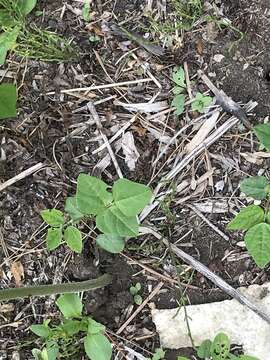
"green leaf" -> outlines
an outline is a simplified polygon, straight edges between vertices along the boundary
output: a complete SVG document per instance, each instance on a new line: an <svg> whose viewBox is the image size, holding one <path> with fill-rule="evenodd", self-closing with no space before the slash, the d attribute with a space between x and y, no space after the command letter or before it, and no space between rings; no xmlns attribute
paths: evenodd
<svg viewBox="0 0 270 360"><path fill-rule="evenodd" d="M152 190L147 186L131 181L127 179L118 179L114 184L112 188L112 192L115 206L121 211L128 217L133 216L139 214L150 201L152 196Z"/></svg>
<svg viewBox="0 0 270 360"><path fill-rule="evenodd" d="M1 9L0 12L0 28L10 28L16 25L17 23L14 16L11 16L9 11L5 9Z"/></svg>
<svg viewBox="0 0 270 360"><path fill-rule="evenodd" d="M177 360L190 360L186 357L179 356L178 355Z"/></svg>
<svg viewBox="0 0 270 360"><path fill-rule="evenodd" d="M17 91L16 86L12 84L5 83L0 85L0 119L3 119L17 116L16 101L17 103ZM0 52L1 54L1 50L0 48Z"/></svg>
<svg viewBox="0 0 270 360"><path fill-rule="evenodd" d="M241 191L245 193L248 196L252 197L257 200L262 200L266 198L269 192L269 181L263 176L255 176L246 179L241 182L240 187Z"/></svg>
<svg viewBox="0 0 270 360"><path fill-rule="evenodd" d="M175 86L172 90L173 94L176 95L181 94L185 89L181 87L177 86Z"/></svg>
<svg viewBox="0 0 270 360"><path fill-rule="evenodd" d="M53 250L57 248L60 244L62 240L62 229L60 228L49 228L47 233L46 240L47 249L49 250Z"/></svg>
<svg viewBox="0 0 270 360"><path fill-rule="evenodd" d="M135 287L137 290L138 291L142 290L141 289L141 285L138 281L135 286Z"/></svg>
<svg viewBox="0 0 270 360"><path fill-rule="evenodd" d="M57 299L56 304L61 312L64 316L65 318L80 317L82 313L83 306L79 296L76 294L63 294Z"/></svg>
<svg viewBox="0 0 270 360"><path fill-rule="evenodd" d="M33 355L35 360L42 360L41 355L41 350L40 350L36 348L35 348L31 350L32 354Z"/></svg>
<svg viewBox="0 0 270 360"><path fill-rule="evenodd" d="M139 232L139 225L135 216L133 217L128 217L123 213L115 206L112 206L106 210L102 213L97 215L96 220L96 225L99 230L105 234L113 235L122 237L131 236L137 236Z"/></svg>
<svg viewBox="0 0 270 360"><path fill-rule="evenodd" d="M260 268L264 268L270 261L270 225L265 223L260 223L249 229L245 236L245 241L247 249L249 253L253 258L256 263Z"/></svg>
<svg viewBox="0 0 270 360"><path fill-rule="evenodd" d="M164 359L166 352L161 348L157 348L159 349L156 349L154 354L152 358L152 360L159 360Z"/></svg>
<svg viewBox="0 0 270 360"><path fill-rule="evenodd" d="M201 359L210 358L211 352L211 345L212 343L209 339L202 342L202 343L197 350L197 356Z"/></svg>
<svg viewBox="0 0 270 360"><path fill-rule="evenodd" d="M104 333L105 331L105 327L104 325L97 322L93 319L92 318L88 318L88 334L92 334L91 335L100 333Z"/></svg>
<svg viewBox="0 0 270 360"><path fill-rule="evenodd" d="M269 224L270 224L270 211L268 211L266 215L265 221Z"/></svg>
<svg viewBox="0 0 270 360"><path fill-rule="evenodd" d="M135 294L137 295L134 295L134 303L137 305L141 305L143 300L141 296L139 294Z"/></svg>
<svg viewBox="0 0 270 360"><path fill-rule="evenodd" d="M197 111L201 113L204 113L206 108L212 103L212 98L209 96L204 96L203 94L199 93L197 93L195 98L191 105L192 111Z"/></svg>
<svg viewBox="0 0 270 360"><path fill-rule="evenodd" d="M186 86L185 81L185 73L183 68L181 67L177 68L176 67L173 73L173 81L179 86L183 88L187 87Z"/></svg>
<svg viewBox="0 0 270 360"><path fill-rule="evenodd" d="M85 22L89 22L90 20L90 4L89 0L84 0L84 4L82 10L82 16Z"/></svg>
<svg viewBox="0 0 270 360"><path fill-rule="evenodd" d="M78 210L84 214L91 215L96 215L105 210L108 205L112 202L112 194L107 191L108 185L100 179L84 174L80 174L78 178L77 187L77 191L76 195Z"/></svg>
<svg viewBox="0 0 270 360"><path fill-rule="evenodd" d="M260 124L255 126L254 129L255 133L257 137L260 141L263 146L269 151L270 151L270 123L265 123L267 124Z"/></svg>
<svg viewBox="0 0 270 360"><path fill-rule="evenodd" d="M217 334L213 341L211 345L211 355L213 359L214 360L227 360L227 358L230 352L230 341L227 335L223 333L218 333L220 334Z"/></svg>
<svg viewBox="0 0 270 360"><path fill-rule="evenodd" d="M175 108L175 113L176 115L180 115L184 112L185 106L185 95L181 94L174 96L171 106Z"/></svg>
<svg viewBox="0 0 270 360"><path fill-rule="evenodd" d="M20 27L15 26L12 30L6 31L0 34L0 66L4 64L6 57L8 51L12 49L16 45L16 41L20 31Z"/></svg>
<svg viewBox="0 0 270 360"><path fill-rule="evenodd" d="M237 358L243 360L260 360L258 358L251 356L245 355L241 355Z"/></svg>
<svg viewBox="0 0 270 360"><path fill-rule="evenodd" d="M58 227L64 224L65 222L64 215L62 212L62 211L55 209L47 209L42 211L41 212L41 216L44 221L49 225L53 227Z"/></svg>
<svg viewBox="0 0 270 360"><path fill-rule="evenodd" d="M78 210L77 204L76 197L69 197L66 199L65 206L65 211L70 217L73 221L75 221L79 220L85 216Z"/></svg>
<svg viewBox="0 0 270 360"><path fill-rule="evenodd" d="M138 292L137 288L135 286L131 286L129 290L131 295L133 296L137 294Z"/></svg>
<svg viewBox="0 0 270 360"><path fill-rule="evenodd" d="M65 319L63 323L59 328L63 330L68 336L72 336L80 332L81 330L81 321L72 319Z"/></svg>
<svg viewBox="0 0 270 360"><path fill-rule="evenodd" d="M94 334L92 335L88 334L84 339L84 345L85 351L88 356L91 360L110 360L112 355L112 348L110 343L106 337L104 335L100 334Z"/></svg>
<svg viewBox="0 0 270 360"><path fill-rule="evenodd" d="M40 337L47 338L51 335L51 329L47 326L43 324L44 325L32 325L30 326L30 330L35 334Z"/></svg>
<svg viewBox="0 0 270 360"><path fill-rule="evenodd" d="M37 0L18 0L17 5L19 9L19 10L23 16L25 16L29 14L35 7L37 2Z"/></svg>
<svg viewBox="0 0 270 360"><path fill-rule="evenodd" d="M121 237L117 235L113 235L99 234L96 239L96 243L103 249L111 253L119 253L124 250L125 244L125 240Z"/></svg>
<svg viewBox="0 0 270 360"><path fill-rule="evenodd" d="M46 343L46 349L42 349L45 350L46 350L46 357L45 355L44 360L56 360L59 352L59 348L56 342L54 341L50 341ZM43 358L41 359L43 360Z"/></svg>
<svg viewBox="0 0 270 360"><path fill-rule="evenodd" d="M255 205L251 205L241 209L241 210L232 221L228 224L227 229L232 230L247 230L257 224L264 222L264 213L263 209L259 206Z"/></svg>
<svg viewBox="0 0 270 360"><path fill-rule="evenodd" d="M50 346L45 348L41 351L38 349L33 349L32 352L33 355L35 360L56 360L58 355L59 351L58 345L54 343L53 346Z"/></svg>
<svg viewBox="0 0 270 360"><path fill-rule="evenodd" d="M81 232L75 227L73 226L69 226L65 229L64 234L64 239L67 244L69 248L77 253L81 253L82 251L82 237Z"/></svg>

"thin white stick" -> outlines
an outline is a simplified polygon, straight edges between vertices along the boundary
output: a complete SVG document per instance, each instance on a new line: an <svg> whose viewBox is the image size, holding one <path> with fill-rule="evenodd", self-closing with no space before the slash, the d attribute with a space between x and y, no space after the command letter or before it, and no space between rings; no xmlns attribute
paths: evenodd
<svg viewBox="0 0 270 360"><path fill-rule="evenodd" d="M159 282L152 292L143 302L136 310L127 320L118 330L116 333L117 335L121 334L126 327L140 312L145 306L160 290L164 284L163 282Z"/></svg>
<svg viewBox="0 0 270 360"><path fill-rule="evenodd" d="M8 180L2 184L0 184L0 191L1 191L17 182L17 181L21 180L37 171L41 169L44 165L43 163L39 163L25 170L19 174Z"/></svg>
<svg viewBox="0 0 270 360"><path fill-rule="evenodd" d="M190 153L180 161L175 168L172 169L161 181L164 183L169 180L173 179L188 163L203 151L211 145L216 141L230 129L240 121L239 119L233 116L226 122L222 125L200 144ZM255 103L251 103L248 109L251 110L256 106Z"/></svg>
<svg viewBox="0 0 270 360"><path fill-rule="evenodd" d="M223 238L225 239L223 240L229 241L230 239L227 235L222 232L218 227L213 224L197 209L193 205L187 204L186 206L188 207L196 213L205 223L209 226L218 234Z"/></svg>
<svg viewBox="0 0 270 360"><path fill-rule="evenodd" d="M151 234L161 241L167 246L170 247L173 252L186 263L190 265L194 269L203 275L227 294L231 297L235 299L241 304L246 306L269 324L270 324L270 317L255 304L226 282L220 277L214 273L203 264L177 247L176 245L170 243L170 241L165 238L158 232L152 228L144 228L144 234Z"/></svg>
<svg viewBox="0 0 270 360"><path fill-rule="evenodd" d="M111 137L108 141L110 144L114 142L114 140L115 140L127 130L133 122L135 122L137 118L137 114L135 114L126 124ZM97 153L106 148L106 144L104 143L92 152L93 155Z"/></svg>
<svg viewBox="0 0 270 360"><path fill-rule="evenodd" d="M153 81L151 78L147 78L145 79L141 79L130 81L121 82L117 83L101 85L86 87L77 88L69 89L65 89L60 91L60 93L62 93L67 94L75 92L88 91L104 89L118 87L135 84L148 82ZM57 92L55 91L50 92L46 93L46 95L53 95Z"/></svg>
<svg viewBox="0 0 270 360"><path fill-rule="evenodd" d="M99 116L93 104L94 103L89 102L88 104L88 108L96 123L97 127L104 142L108 150L110 156L112 160L114 166L119 177L119 178L123 178L123 175L116 159L115 155L113 151L106 135L102 132L103 127L100 120Z"/></svg>

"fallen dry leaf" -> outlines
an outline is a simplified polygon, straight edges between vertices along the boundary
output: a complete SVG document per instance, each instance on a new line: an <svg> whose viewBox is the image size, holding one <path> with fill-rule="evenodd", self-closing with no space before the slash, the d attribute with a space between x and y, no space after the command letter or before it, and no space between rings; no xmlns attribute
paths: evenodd
<svg viewBox="0 0 270 360"><path fill-rule="evenodd" d="M13 262L11 266L11 272L15 280L16 287L20 287L22 279L24 279L24 269L22 263L19 261L15 261L17 262Z"/></svg>
<svg viewBox="0 0 270 360"><path fill-rule="evenodd" d="M0 304L0 313L6 313L14 311L14 309L15 307L13 303L9 303L5 304Z"/></svg>
<svg viewBox="0 0 270 360"><path fill-rule="evenodd" d="M185 149L188 154L204 141L210 132L212 131L215 126L220 113L219 111L215 111L211 117L204 121L204 122L201 127L197 133L190 142L191 143L187 144Z"/></svg>
<svg viewBox="0 0 270 360"><path fill-rule="evenodd" d="M125 157L125 161L130 171L134 171L135 169L136 163L140 155L136 148L134 140L134 138L131 132L125 132L122 137L122 141L121 145L123 153Z"/></svg>

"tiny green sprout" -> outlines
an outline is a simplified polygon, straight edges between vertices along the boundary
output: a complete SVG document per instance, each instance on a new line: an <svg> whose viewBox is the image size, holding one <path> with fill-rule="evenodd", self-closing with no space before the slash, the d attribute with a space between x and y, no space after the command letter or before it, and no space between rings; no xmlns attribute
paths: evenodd
<svg viewBox="0 0 270 360"><path fill-rule="evenodd" d="M89 22L91 20L90 15L90 0L84 0L84 2L82 10L82 16L85 22Z"/></svg>
<svg viewBox="0 0 270 360"><path fill-rule="evenodd" d="M2 83L4 84L0 84L0 120L17 116L16 101L17 103L17 89L15 85L7 83ZM1 56L1 47L0 49L0 58ZM1 34L0 37L1 39Z"/></svg>
<svg viewBox="0 0 270 360"><path fill-rule="evenodd" d="M92 43L96 43L100 41L100 37L97 35L92 35L88 37L89 42Z"/></svg>
<svg viewBox="0 0 270 360"><path fill-rule="evenodd" d="M253 258L255 262L260 268L264 268L270 261L270 214L269 210L270 192L270 182L263 176L256 176L245 179L241 182L240 187L241 191L247 196L260 201L266 200L266 205L250 205L240 210L240 211L232 221L227 225L227 229L232 230L241 230L246 231L244 238L247 249L249 253Z"/></svg>
<svg viewBox="0 0 270 360"><path fill-rule="evenodd" d="M62 294L57 300L56 304L63 316L61 322L57 325L50 326L50 320L45 320L41 325L32 325L30 328L34 334L41 338L43 345L41 350L36 348L31 351L36 360L55 360L59 358L76 359L83 349L87 356L91 360L110 360L112 356L112 347L105 334L105 326L99 323L89 316L83 316L83 305L78 294ZM83 344L80 340L83 339Z"/></svg>
<svg viewBox="0 0 270 360"><path fill-rule="evenodd" d="M191 105L192 109L192 111L197 111L200 113L204 113L207 107L209 107L212 102L212 97L208 96L206 96L198 92L196 95L196 96Z"/></svg>
<svg viewBox="0 0 270 360"><path fill-rule="evenodd" d="M210 360L260 360L252 356L245 355L241 355L237 356L232 354L230 350L231 344L229 337L225 333L219 332L215 337L213 341L208 339L203 341L200 346L197 347L197 356L199 359ZM178 356L176 360L189 360L189 358L182 356Z"/></svg>
<svg viewBox="0 0 270 360"><path fill-rule="evenodd" d="M141 285L140 283L136 283L135 286L131 286L129 290L131 295L133 296L134 303L138 305L141 305L142 303L142 299L141 295L139 295L140 290L141 292Z"/></svg>
<svg viewBox="0 0 270 360"><path fill-rule="evenodd" d="M139 233L139 225L137 220L137 216L149 202L152 196L151 189L147 186L125 179L119 179L113 185L111 191L108 191L108 185L100 179L84 174L80 174L77 181L77 188L75 197L67 197L65 205L65 212L55 209L46 209L41 212L41 216L46 223L50 226L47 233L46 241L48 250L54 250L64 242L69 248L77 253L81 253L83 246L83 235L79 229L80 221L90 218L95 219L97 228L101 233L96 238L96 244L101 248L112 253L119 253L125 248L125 237L136 237Z"/></svg>
<svg viewBox="0 0 270 360"><path fill-rule="evenodd" d="M174 97L171 105L175 108L175 113L176 115L180 115L184 112L185 106L185 95L182 93L186 91L185 77L185 73L183 67L179 67L174 69L173 76L172 78L175 85L173 89Z"/></svg>

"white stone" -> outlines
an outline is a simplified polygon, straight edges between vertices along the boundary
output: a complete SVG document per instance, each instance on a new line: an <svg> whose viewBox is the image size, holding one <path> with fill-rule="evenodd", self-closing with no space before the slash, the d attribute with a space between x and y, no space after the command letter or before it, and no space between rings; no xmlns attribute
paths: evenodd
<svg viewBox="0 0 270 360"><path fill-rule="evenodd" d="M205 339L213 339L217 333L222 332L226 333L231 339L231 343L242 345L245 355L255 356L262 360L270 360L270 325L246 307L242 305L237 301L233 299L224 301L198 305L190 305L186 306L187 315L189 319L189 324L191 331L192 337L196 346L200 345ZM177 349L191 346L186 323L184 309L177 309L156 310L152 309L152 317L160 337L161 346L170 349ZM270 282L261 286L257 285L253 285L247 288L239 288L239 290L262 310L270 316Z"/></svg>
<svg viewBox="0 0 270 360"><path fill-rule="evenodd" d="M218 63L219 63L224 59L224 55L220 54L216 54L215 56L214 54L213 60Z"/></svg>

